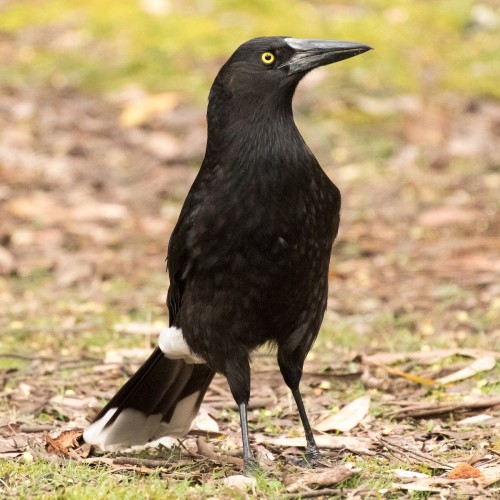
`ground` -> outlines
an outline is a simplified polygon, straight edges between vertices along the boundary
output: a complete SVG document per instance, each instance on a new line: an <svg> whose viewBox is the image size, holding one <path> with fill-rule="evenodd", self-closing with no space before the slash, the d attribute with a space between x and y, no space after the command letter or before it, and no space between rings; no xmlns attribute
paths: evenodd
<svg viewBox="0 0 500 500"><path fill-rule="evenodd" d="M0 78L0 493L6 498L466 497L496 498L500 479L500 102L484 78L479 89L451 83L425 90L410 87L390 93L376 92L355 71L328 80L328 68L303 81L294 106L299 127L328 174L344 194L341 230L333 250L328 308L320 336L306 363L302 389L328 468L312 470L299 466L304 440L291 397L280 377L272 352L262 351L254 356L250 426L253 447L263 466L254 484L232 477L241 473L239 420L224 378L216 378L203 405L199 428L172 449L105 453L81 445L80 431L155 346L158 331L169 321L164 303L168 282L164 262L169 235L205 151L204 100L185 93L178 79L161 88L161 79L149 70L153 83L123 83L124 75L112 68L113 86L87 87L82 81L43 75L42 65L23 66L13 55L62 65L51 52L55 34L71 48L79 22L73 18L41 28L19 15L15 4L4 19L0 52L12 71ZM201 71L213 76L222 47ZM378 51L360 57L353 68L361 68ZM487 29L469 47L486 46ZM402 13L388 8L384 19L400 19ZM26 76L27 67L39 69L36 82ZM85 66L81 74L90 80L96 68ZM96 44L100 56L110 47ZM206 96L206 82L195 80Z"/></svg>

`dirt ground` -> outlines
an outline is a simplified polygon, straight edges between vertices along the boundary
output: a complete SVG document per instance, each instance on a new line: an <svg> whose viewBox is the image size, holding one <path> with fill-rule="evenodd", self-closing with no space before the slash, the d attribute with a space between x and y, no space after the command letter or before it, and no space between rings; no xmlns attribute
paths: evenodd
<svg viewBox="0 0 500 500"><path fill-rule="evenodd" d="M377 159L375 143L333 124L315 123L309 102L298 94L298 121L314 151L343 194L342 228L332 257L330 297L322 333L308 360L303 383L306 404L331 470L313 472L296 464L304 443L295 408L270 353L261 352L254 358L251 424L252 444L265 468L279 483L274 494L279 497L344 496L423 496L496 498L500 490L500 260L499 163L500 103L447 96L428 102L415 96L362 104L393 106L399 117L393 145ZM168 286L164 263L168 238L204 152L205 111L172 94L150 96L134 88L100 97L58 86L34 88L4 88L0 95L0 431L0 488L8 498L19 496L19 482L8 467L27 460L61 463L101 464L122 474L158 472L174 481L189 481L190 487L217 481L214 469L227 478L241 471L239 423L225 380L217 377L207 396L199 426L175 451L107 454L82 446L80 431L148 353L161 326L167 322L164 300ZM240 482L226 487L243 494L256 486ZM75 430L68 440L53 441L67 429ZM325 139L317 139L316 127L331 130ZM51 486L42 486L40 492L51 498ZM270 496L258 489L253 495Z"/></svg>

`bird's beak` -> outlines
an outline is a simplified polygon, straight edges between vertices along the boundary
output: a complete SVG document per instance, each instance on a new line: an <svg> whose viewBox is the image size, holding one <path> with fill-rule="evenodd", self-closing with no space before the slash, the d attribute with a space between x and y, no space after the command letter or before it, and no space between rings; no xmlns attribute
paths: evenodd
<svg viewBox="0 0 500 500"><path fill-rule="evenodd" d="M305 73L317 67L333 63L356 56L372 49L369 45L353 42L331 40L310 39L284 38L284 40L295 52L287 63L283 64L281 68L287 68L289 76L296 73Z"/></svg>

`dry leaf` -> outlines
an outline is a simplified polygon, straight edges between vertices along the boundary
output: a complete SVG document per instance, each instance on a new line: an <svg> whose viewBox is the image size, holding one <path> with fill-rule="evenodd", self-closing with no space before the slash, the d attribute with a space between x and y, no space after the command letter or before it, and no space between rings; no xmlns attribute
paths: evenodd
<svg viewBox="0 0 500 500"><path fill-rule="evenodd" d="M363 362L374 364L388 365L409 360L414 360L421 364L432 364L446 358L459 355L460 356L476 358L491 356L496 359L500 359L500 352L481 350L483 349L465 349L459 348L457 349L446 349L427 351L405 352L389 353L391 352L382 352L367 356L362 356Z"/></svg>
<svg viewBox="0 0 500 500"><path fill-rule="evenodd" d="M435 492L441 491L441 486L447 485L451 483L451 480L444 480L440 478L421 478L416 481L409 483L393 483L392 488L396 489L400 489L410 491Z"/></svg>
<svg viewBox="0 0 500 500"><path fill-rule="evenodd" d="M435 380L408 373L398 369L387 366L377 365L393 375L398 376L419 384L427 386L431 386L436 384Z"/></svg>
<svg viewBox="0 0 500 500"><path fill-rule="evenodd" d="M114 325L114 331L121 333L131 334L136 335L159 335L165 327L165 323L158 324L154 323L140 322L129 322L127 323L119 323Z"/></svg>
<svg viewBox="0 0 500 500"><path fill-rule="evenodd" d="M500 405L500 398L486 398L484 397L472 400L466 400L458 402L453 402L419 403L410 404L400 409L388 412L387 415L392 416L398 419L406 418L410 417L415 418L420 418L443 414L448 414L457 411L463 411L469 409L481 409L493 407Z"/></svg>
<svg viewBox="0 0 500 500"><path fill-rule="evenodd" d="M0 437L0 458L6 458L5 454L11 453L15 453L17 455L25 450L28 445L28 436L25 434L17 434L12 436L6 437Z"/></svg>
<svg viewBox="0 0 500 500"><path fill-rule="evenodd" d="M147 135L147 140L143 143L143 147L149 152L163 161L172 161L178 159L183 155L184 149L182 141L175 136L164 132L154 132Z"/></svg>
<svg viewBox="0 0 500 500"><path fill-rule="evenodd" d="M478 215L477 211L472 210L469 208L463 208L451 206L441 206L424 211L420 215L418 221L420 225L428 227L436 227L453 225L458 224L466 224L478 220Z"/></svg>
<svg viewBox="0 0 500 500"><path fill-rule="evenodd" d="M98 203L94 202L92 203L88 202L74 207L71 212L71 218L76 221L94 221L117 220L125 219L129 213L128 208L124 205L116 203Z"/></svg>
<svg viewBox="0 0 500 500"><path fill-rule="evenodd" d="M210 432L214 432L219 433L219 425L214 419L210 417L206 410L205 411L202 407L199 412L193 421L191 426L191 430L194 430Z"/></svg>
<svg viewBox="0 0 500 500"><path fill-rule="evenodd" d="M134 348L128 348L107 350L104 362L106 364L113 364L111 363L122 364L126 360L143 360L147 358L151 354L152 350L151 348L141 348L138 347Z"/></svg>
<svg viewBox="0 0 500 500"><path fill-rule="evenodd" d="M54 453L63 456L70 456L70 450L73 450L79 446L78 442L82 436L82 429L73 429L61 432L59 436L53 439L47 432L44 436L46 444L46 449L48 453Z"/></svg>
<svg viewBox="0 0 500 500"><path fill-rule="evenodd" d="M470 426L479 424L483 424L485 422L494 418L492 415L484 414L479 414L473 416L462 419L457 422L458 425Z"/></svg>
<svg viewBox="0 0 500 500"><path fill-rule="evenodd" d="M32 219L43 218L45 225L56 220L60 220L65 211L62 207L58 205L54 198L49 195L42 192L35 192L33 195L21 196L11 199L4 207L8 212L16 217L23 219Z"/></svg>
<svg viewBox="0 0 500 500"><path fill-rule="evenodd" d="M370 395L365 395L351 402L345 406L337 413L328 417L315 425L315 429L324 432L335 430L346 432L357 426L361 420L365 417L368 412L370 404Z"/></svg>
<svg viewBox="0 0 500 500"><path fill-rule="evenodd" d="M453 470L449 472L448 477L450 479L464 479L477 478L482 476L481 471L478 469L467 463L459 463Z"/></svg>
<svg viewBox="0 0 500 500"><path fill-rule="evenodd" d="M262 445L257 445L256 448L256 454L258 462L274 462L275 458L274 454Z"/></svg>
<svg viewBox="0 0 500 500"><path fill-rule="evenodd" d="M493 369L496 365L496 361L495 357L491 356L485 356L477 359L467 367L450 374L444 377L437 379L437 383L446 384L466 379L472 377L478 373L489 370Z"/></svg>
<svg viewBox="0 0 500 500"><path fill-rule="evenodd" d="M335 436L324 434L315 436L315 440L319 448L332 449L347 449L355 453L371 455L376 454L370 449L375 445L374 441L368 438L361 438L349 436ZM287 437L281 438L267 438L266 436L262 436L261 441L262 443L280 447L291 447L304 448L306 444L305 438L291 438Z"/></svg>
<svg viewBox="0 0 500 500"><path fill-rule="evenodd" d="M393 487L410 491L439 491L443 487L447 487L454 486L458 489L463 486L469 485L481 488L486 488L500 480L500 465L494 465L496 466L489 467L483 466L478 468L481 473L481 476L470 479L453 479L441 477L425 478L420 479L411 483L393 484Z"/></svg>
<svg viewBox="0 0 500 500"><path fill-rule="evenodd" d="M478 469L482 472L482 477L477 480L483 487L486 487L500 481L500 465L494 465L490 467L488 466L482 466Z"/></svg>
<svg viewBox="0 0 500 500"><path fill-rule="evenodd" d="M399 478L404 479L426 478L430 477L429 475L422 473L400 469L395 469L391 471Z"/></svg>
<svg viewBox="0 0 500 500"><path fill-rule="evenodd" d="M244 490L250 489L254 491L256 487L256 480L254 477L250 477L242 475L233 475L225 478L224 477L223 484L230 488L238 488Z"/></svg>
<svg viewBox="0 0 500 500"><path fill-rule="evenodd" d="M152 120L173 109L179 102L179 97L177 94L169 93L163 93L155 95L151 95L140 98L129 104L125 108L122 112L120 118L120 123L122 127L137 127Z"/></svg>
<svg viewBox="0 0 500 500"><path fill-rule="evenodd" d="M352 464L342 465L322 471L301 472L288 477L286 481L288 483L286 487L288 492L295 492L303 490L307 490L311 487L322 487L335 485L355 475L361 471L361 469L352 467Z"/></svg>
<svg viewBox="0 0 500 500"><path fill-rule="evenodd" d="M6 249L2 246L0 246L0 274L8 274L15 270L15 260L13 255Z"/></svg>

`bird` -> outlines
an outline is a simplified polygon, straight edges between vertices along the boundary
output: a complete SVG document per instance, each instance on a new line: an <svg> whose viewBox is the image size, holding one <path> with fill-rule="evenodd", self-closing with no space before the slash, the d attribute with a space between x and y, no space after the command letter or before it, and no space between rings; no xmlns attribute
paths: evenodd
<svg viewBox="0 0 500 500"><path fill-rule="evenodd" d="M207 113L207 139L205 155L199 171L188 193L169 241L167 258L169 327L162 330L153 353L101 411L83 434L85 442L111 450L146 443L161 436L182 437L188 433L215 373L225 376L239 411L245 472L258 467L250 446L247 412L251 386L251 353L263 344L276 348L279 369L294 398L305 435L305 460L313 466L321 462L321 454L316 443L299 388L305 359L318 334L327 304L329 263L333 244L340 226L341 192L325 173L300 134L293 117L292 98L301 79L313 69L359 55L372 48L357 42L272 36L254 38L240 45L219 71L209 93Z"/></svg>

